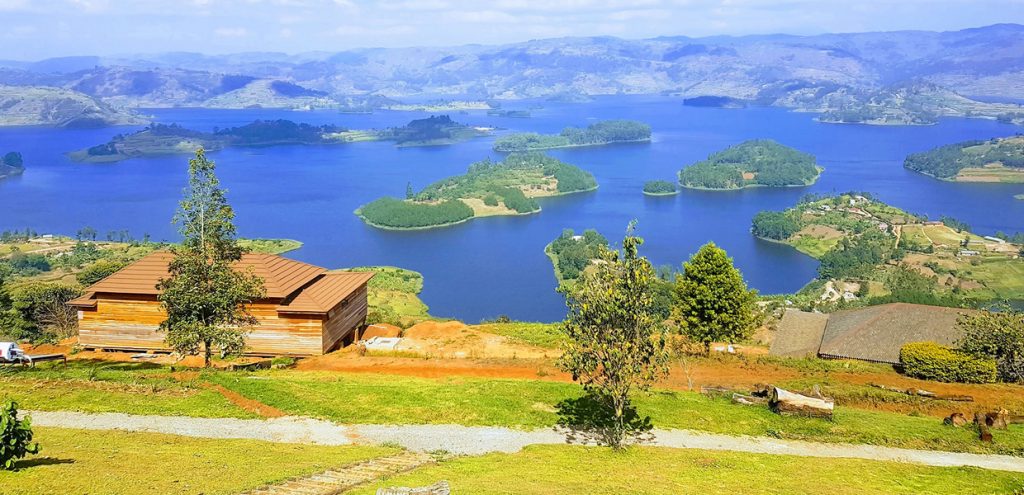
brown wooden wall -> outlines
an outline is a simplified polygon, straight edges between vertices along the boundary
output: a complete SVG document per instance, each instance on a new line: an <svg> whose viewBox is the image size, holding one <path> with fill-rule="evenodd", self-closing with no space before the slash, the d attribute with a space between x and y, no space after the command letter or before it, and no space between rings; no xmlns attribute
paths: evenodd
<svg viewBox="0 0 1024 495"><path fill-rule="evenodd" d="M339 342L355 330L364 324L368 310L368 296L367 285L363 286L347 298L345 303L331 311L324 325L322 344L322 352L326 353L337 347Z"/></svg>
<svg viewBox="0 0 1024 495"><path fill-rule="evenodd" d="M337 310L339 317L329 319L327 326L322 315L280 315L276 309L279 304L275 301L255 304L250 307L250 311L261 323L252 328L246 338L247 342L246 353L264 355L318 355L330 349L341 338L332 336L339 331L342 337L357 324L361 324L366 314L366 294L364 286L360 295L349 296L350 304L346 306L344 311ZM112 349L141 350L168 350L164 342L164 334L158 331L158 327L165 317L159 302L153 297L106 294L97 294L97 307L93 310L85 310L79 324L79 340L82 347Z"/></svg>

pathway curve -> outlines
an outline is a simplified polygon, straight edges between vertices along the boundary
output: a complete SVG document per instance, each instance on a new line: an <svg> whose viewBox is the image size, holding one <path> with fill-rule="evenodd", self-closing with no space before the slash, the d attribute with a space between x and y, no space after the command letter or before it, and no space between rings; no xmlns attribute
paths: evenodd
<svg viewBox="0 0 1024 495"><path fill-rule="evenodd" d="M575 443L567 432L556 429L521 430L499 427L472 427L457 425L341 425L332 422L302 417L287 417L262 420L221 418L203 418L131 415L116 413L90 413L29 411L34 425L72 428L153 432L207 438L243 438L285 443L304 443L332 445L394 443L416 452L447 451L454 454L477 455L489 452L517 452L527 445ZM856 444L822 443L757 437L714 434L683 430L654 430L653 438L645 444L666 447L831 458L850 458L914 463L931 466L968 466L1024 473L1024 458L1004 455L915 450Z"/></svg>

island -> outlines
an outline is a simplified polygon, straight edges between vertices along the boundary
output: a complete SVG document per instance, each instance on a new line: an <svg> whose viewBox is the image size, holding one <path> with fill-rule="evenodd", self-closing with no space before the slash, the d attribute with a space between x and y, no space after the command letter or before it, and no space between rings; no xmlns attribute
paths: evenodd
<svg viewBox="0 0 1024 495"><path fill-rule="evenodd" d="M687 188L710 190L732 190L750 187L794 187L811 185L817 180L823 169L817 165L814 156L780 144L772 140L762 139L747 141L713 154L706 159L684 168L678 174L680 185Z"/></svg>
<svg viewBox="0 0 1024 495"><path fill-rule="evenodd" d="M717 108L727 108L732 109L745 108L751 103L747 100L726 96L705 95L693 97L683 99L683 106Z"/></svg>
<svg viewBox="0 0 1024 495"><path fill-rule="evenodd" d="M651 137L651 126L641 122L628 120L606 120L592 124L585 128L568 127L556 135L544 135L536 133L517 133L501 137L494 142L493 150L500 152L517 152L588 146L593 146L627 142L649 142Z"/></svg>
<svg viewBox="0 0 1024 495"><path fill-rule="evenodd" d="M1024 194L1018 194L1013 196L1015 197L1014 198L1018 200L1024 200Z"/></svg>
<svg viewBox="0 0 1024 495"><path fill-rule="evenodd" d="M116 135L107 143L68 153L69 157L76 161L95 163L114 162L133 158L192 153L201 146L208 151L216 151L229 147L262 147L282 145L326 145L370 141L392 141L398 146L431 146L452 144L490 134L490 128L472 127L455 122L445 114L411 121L406 126L375 130L351 130L332 125L317 126L280 119L272 121L258 120L246 125L207 132L188 129L176 124L154 124L134 133Z"/></svg>
<svg viewBox="0 0 1024 495"><path fill-rule="evenodd" d="M575 282L584 271L593 264L595 260L599 259L601 250L609 246L608 240L596 230L590 229L586 230L580 235L576 235L572 229L565 229L560 236L545 247L545 253L553 264L555 276L560 285Z"/></svg>
<svg viewBox="0 0 1024 495"><path fill-rule="evenodd" d="M643 194L650 196L670 196L678 194L678 189L676 184L670 181L658 180L644 182L643 190Z"/></svg>
<svg viewBox="0 0 1024 495"><path fill-rule="evenodd" d="M485 101L439 100L434 100L420 103L393 103L380 106L383 109L395 111L408 111L431 112L441 113L448 112L456 112L474 110L490 110L494 108L491 104Z"/></svg>
<svg viewBox="0 0 1024 495"><path fill-rule="evenodd" d="M596 180L590 173L571 165L539 153L511 154L501 162L493 162L488 159L472 164L466 174L445 179L428 186L417 194L410 187L404 200L392 197L383 197L360 207L354 212L366 223L377 228L398 230L435 228L464 222L477 217L501 215L522 215L536 213L541 209L535 198L590 191L597 188Z"/></svg>
<svg viewBox="0 0 1024 495"><path fill-rule="evenodd" d="M908 169L942 180L958 182L1019 183L1024 182L1024 136L1017 135L1012 137L997 138L985 141L975 140L941 146L926 152L911 154L905 159L904 166Z"/></svg>
<svg viewBox="0 0 1024 495"><path fill-rule="evenodd" d="M931 221L879 201L867 193L852 192L831 196L806 195L796 206L783 211L763 211L753 218L751 233L762 239L788 245L820 261L817 279L800 292L817 304L876 304L888 302L900 302L973 307L996 300L1024 300L1024 273L1020 269L1020 257L1024 252L1021 236L983 236L970 232L969 226L952 218Z"/></svg>
<svg viewBox="0 0 1024 495"><path fill-rule="evenodd" d="M0 160L0 179L22 174L24 171L24 167L22 155L18 152L14 152L12 151L5 154Z"/></svg>
<svg viewBox="0 0 1024 495"><path fill-rule="evenodd" d="M508 118L530 118L533 113L529 110L522 110L506 109L494 108L487 111L487 115Z"/></svg>

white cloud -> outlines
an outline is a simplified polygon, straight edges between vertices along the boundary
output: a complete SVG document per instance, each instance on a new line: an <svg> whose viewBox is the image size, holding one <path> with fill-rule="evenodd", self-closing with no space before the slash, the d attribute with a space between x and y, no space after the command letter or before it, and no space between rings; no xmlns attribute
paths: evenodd
<svg viewBox="0 0 1024 495"><path fill-rule="evenodd" d="M215 29L214 30L214 34L220 37L229 38L233 38L244 37L248 35L248 31L246 28L238 27L220 27Z"/></svg>

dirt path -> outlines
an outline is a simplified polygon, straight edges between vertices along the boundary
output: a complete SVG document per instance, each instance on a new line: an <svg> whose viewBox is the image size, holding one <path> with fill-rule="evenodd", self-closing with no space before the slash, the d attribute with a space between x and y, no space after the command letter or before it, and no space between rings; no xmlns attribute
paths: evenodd
<svg viewBox="0 0 1024 495"><path fill-rule="evenodd" d="M286 443L309 443L330 445L396 443L416 452L443 450L456 454L478 455L488 452L516 452L530 444L565 444L574 442L565 432L554 429L520 430L498 427L471 427L456 425L341 425L311 418L289 417L260 420L150 416L138 416L115 413L90 414L86 413L31 411L33 425L41 426L104 430L142 431L210 438L244 438ZM701 433L687 430L655 430L650 445L666 447L831 458L850 458L913 463L931 466L968 466L1024 473L1024 458L1010 456L914 450L865 445L835 444Z"/></svg>

